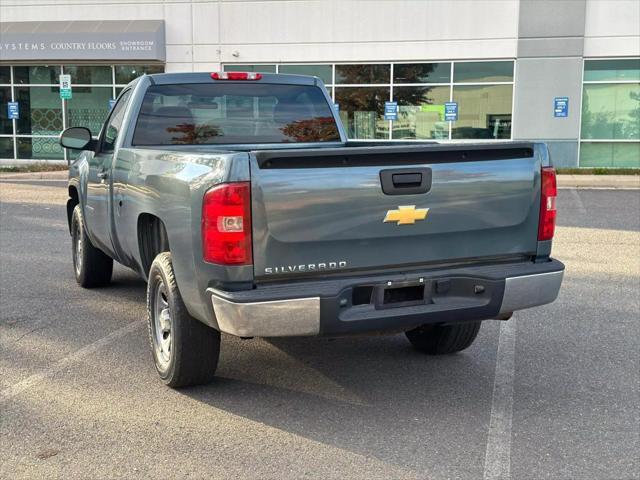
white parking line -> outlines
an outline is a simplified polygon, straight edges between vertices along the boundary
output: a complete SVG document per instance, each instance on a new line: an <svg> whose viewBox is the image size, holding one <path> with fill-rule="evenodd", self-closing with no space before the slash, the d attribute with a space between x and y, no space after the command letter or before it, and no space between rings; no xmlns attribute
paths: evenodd
<svg viewBox="0 0 640 480"><path fill-rule="evenodd" d="M144 324L139 321L135 321L84 347L65 357L51 366L49 369L32 375L0 392L0 405L26 390L38 384L47 379L76 362L98 351L135 330Z"/></svg>
<svg viewBox="0 0 640 480"><path fill-rule="evenodd" d="M490 421L485 457L484 480L510 480L511 435L512 427L513 387L516 332L517 325L515 317L501 324L500 328Z"/></svg>

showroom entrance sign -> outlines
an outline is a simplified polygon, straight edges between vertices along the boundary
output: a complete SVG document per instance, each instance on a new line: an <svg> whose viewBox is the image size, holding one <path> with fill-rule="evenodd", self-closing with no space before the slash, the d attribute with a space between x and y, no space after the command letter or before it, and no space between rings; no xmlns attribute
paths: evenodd
<svg viewBox="0 0 640 480"><path fill-rule="evenodd" d="M389 120L396 121L398 118L398 106L397 102L385 102L384 113L384 118L385 120Z"/></svg>
<svg viewBox="0 0 640 480"><path fill-rule="evenodd" d="M0 61L16 61L31 60L35 61L52 60L60 61L73 60L109 60L124 61L128 60L165 62L165 32L163 20L115 21L0 22Z"/></svg>
<svg viewBox="0 0 640 480"><path fill-rule="evenodd" d="M444 104L445 117L445 121L457 121L458 117L458 106L457 102L448 102Z"/></svg>
<svg viewBox="0 0 640 480"><path fill-rule="evenodd" d="M7 119L12 120L18 120L19 118L19 106L18 102L8 102L7 105Z"/></svg>
<svg viewBox="0 0 640 480"><path fill-rule="evenodd" d="M568 109L569 97L554 97L554 117L559 117L561 118L568 117Z"/></svg>

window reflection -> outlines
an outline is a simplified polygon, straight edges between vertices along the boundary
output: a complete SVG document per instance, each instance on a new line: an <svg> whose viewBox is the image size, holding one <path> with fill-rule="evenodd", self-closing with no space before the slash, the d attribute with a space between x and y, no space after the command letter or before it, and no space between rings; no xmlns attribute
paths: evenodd
<svg viewBox="0 0 640 480"><path fill-rule="evenodd" d="M386 84L390 83L390 64L353 64L349 65L335 65L336 84Z"/></svg>
<svg viewBox="0 0 640 480"><path fill-rule="evenodd" d="M448 139L449 131L449 126L444 117L445 103L449 101L449 87L440 86L436 87L394 87L394 101L398 102L398 120L393 122L392 133L392 139Z"/></svg>
<svg viewBox="0 0 640 480"><path fill-rule="evenodd" d="M326 84L332 84L332 69L331 65L281 65L279 68L279 73L317 76Z"/></svg>
<svg viewBox="0 0 640 480"><path fill-rule="evenodd" d="M17 138L17 151L19 159L34 159L38 160L57 159L63 159L64 157L63 149L60 145L57 137L39 137L34 138Z"/></svg>
<svg viewBox="0 0 640 480"><path fill-rule="evenodd" d="M12 134L13 127L12 125L12 121L8 119L7 103L11 101L11 87L0 87L0 134Z"/></svg>
<svg viewBox="0 0 640 480"><path fill-rule="evenodd" d="M98 135L102 126L108 115L109 111L109 101L112 96L112 91L111 87L75 87L73 90L73 98L67 102L68 121L69 126L82 126L90 129L93 135Z"/></svg>
<svg viewBox="0 0 640 480"><path fill-rule="evenodd" d="M353 139L383 139L388 138L388 121L384 119L384 103L389 100L390 92L389 87L341 87L335 89L335 102L339 107L339 114L346 129L348 138Z"/></svg>
<svg viewBox="0 0 640 480"><path fill-rule="evenodd" d="M625 83L623 84L584 84L584 89L582 109L582 139L640 139L640 84Z"/></svg>
<svg viewBox="0 0 640 480"><path fill-rule="evenodd" d="M492 82L513 81L513 61L490 61L486 62L456 62L454 66L454 77L453 81L456 83L461 82L469 83L474 82Z"/></svg>
<svg viewBox="0 0 640 480"><path fill-rule="evenodd" d="M394 83L450 83L451 63L426 63L424 64L394 64Z"/></svg>
<svg viewBox="0 0 640 480"><path fill-rule="evenodd" d="M164 67L161 65L115 65L115 80L116 84L127 84L136 78L144 74L152 74L164 72Z"/></svg>
<svg viewBox="0 0 640 480"><path fill-rule="evenodd" d="M458 103L458 120L453 123L452 138L457 139L510 139L511 132L512 85L456 86L453 91L453 100Z"/></svg>
<svg viewBox="0 0 640 480"><path fill-rule="evenodd" d="M58 135L63 128L62 113L62 104L59 95L59 89L56 87L24 87L15 87L15 96L16 100L19 104L19 118L16 122L17 130L17 134L52 135Z"/></svg>
<svg viewBox="0 0 640 480"><path fill-rule="evenodd" d="M14 76L14 83L19 84L46 84L57 85L59 82L60 66L51 66L44 65L40 66L13 66Z"/></svg>
<svg viewBox="0 0 640 480"><path fill-rule="evenodd" d="M224 71L252 72L271 73L276 73L276 65L263 65L241 64L232 64L230 65L225 65L223 68Z"/></svg>

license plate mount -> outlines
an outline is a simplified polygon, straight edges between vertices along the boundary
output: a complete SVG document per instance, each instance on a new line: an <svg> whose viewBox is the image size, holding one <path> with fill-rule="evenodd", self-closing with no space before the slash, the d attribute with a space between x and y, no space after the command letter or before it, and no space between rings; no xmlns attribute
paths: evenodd
<svg viewBox="0 0 640 480"><path fill-rule="evenodd" d="M393 282L389 282L377 286L374 295L376 309L384 309L405 307L432 303L431 296L431 281L425 281L413 280L415 281Z"/></svg>

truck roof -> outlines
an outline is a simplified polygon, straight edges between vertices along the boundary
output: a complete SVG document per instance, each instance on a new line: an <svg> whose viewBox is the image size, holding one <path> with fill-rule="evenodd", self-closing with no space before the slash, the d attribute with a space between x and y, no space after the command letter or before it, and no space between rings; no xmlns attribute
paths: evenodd
<svg viewBox="0 0 640 480"><path fill-rule="evenodd" d="M147 75L156 84L202 83L219 82L229 82L234 80L213 80L211 76L211 72L183 72L179 73L162 73ZM288 84L299 85L321 85L323 81L319 78L314 76L289 74L261 73L262 77L260 80L255 80L237 81L235 82Z"/></svg>

